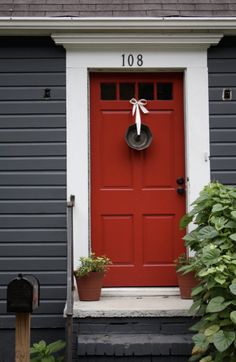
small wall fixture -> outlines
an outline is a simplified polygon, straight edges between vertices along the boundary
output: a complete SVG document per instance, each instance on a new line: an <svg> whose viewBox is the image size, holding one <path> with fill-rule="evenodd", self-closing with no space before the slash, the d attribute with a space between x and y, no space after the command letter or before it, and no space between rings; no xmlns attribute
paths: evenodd
<svg viewBox="0 0 236 362"><path fill-rule="evenodd" d="M51 98L51 89L49 88L45 88L44 91L44 98L47 99Z"/></svg>
<svg viewBox="0 0 236 362"><path fill-rule="evenodd" d="M222 100L225 101L231 101L232 99L232 89L226 88L227 89L223 89L222 96Z"/></svg>

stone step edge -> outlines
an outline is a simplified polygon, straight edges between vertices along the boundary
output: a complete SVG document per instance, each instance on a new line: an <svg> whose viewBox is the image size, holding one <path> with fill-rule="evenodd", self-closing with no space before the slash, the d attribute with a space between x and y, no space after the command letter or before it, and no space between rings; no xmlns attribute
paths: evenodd
<svg viewBox="0 0 236 362"><path fill-rule="evenodd" d="M133 356L131 355L138 356L153 355L157 356L162 355L172 355L180 356L184 355L188 356L191 354L192 346L192 334L176 335L144 334L111 334L113 335L102 334L84 335L78 335L78 343L77 356L83 356L87 355L94 356Z"/></svg>

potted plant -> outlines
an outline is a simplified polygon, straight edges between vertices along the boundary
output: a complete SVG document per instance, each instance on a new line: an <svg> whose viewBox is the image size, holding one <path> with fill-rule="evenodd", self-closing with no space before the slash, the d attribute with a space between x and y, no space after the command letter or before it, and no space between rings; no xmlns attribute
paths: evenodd
<svg viewBox="0 0 236 362"><path fill-rule="evenodd" d="M176 263L176 269L178 284L179 286L181 299L191 299L192 297L191 298L192 289L197 286L198 282L198 280L196 277L195 271L193 267L195 261L195 257L187 257L186 254L182 254L177 258Z"/></svg>
<svg viewBox="0 0 236 362"><path fill-rule="evenodd" d="M193 337L194 346L192 352L192 356L189 361L210 362L235 362L236 350L236 188L223 185L217 182L212 182L201 191L199 196L193 204L193 209L182 221L182 226L186 226L192 221L195 225L195 229L185 236L185 242L192 249L196 251L195 260L193 267L197 267L197 275L200 281L200 285L193 289L192 295L194 302L190 310L201 318L191 329L197 333Z"/></svg>
<svg viewBox="0 0 236 362"><path fill-rule="evenodd" d="M95 253L91 253L91 255L87 257L80 257L80 264L78 268L74 272L74 274L76 281L80 301L95 301L100 299L101 293L101 287L102 289L104 275L108 269L111 264L111 260L105 256L96 256Z"/></svg>

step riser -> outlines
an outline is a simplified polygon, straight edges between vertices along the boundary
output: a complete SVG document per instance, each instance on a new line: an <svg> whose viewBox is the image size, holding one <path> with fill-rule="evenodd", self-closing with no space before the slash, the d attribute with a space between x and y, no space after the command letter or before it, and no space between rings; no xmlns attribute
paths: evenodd
<svg viewBox="0 0 236 362"><path fill-rule="evenodd" d="M196 322L192 317L175 317L169 318L161 317L159 318L82 318L74 320L74 361L94 362L98 361L103 362L118 361L123 362L127 361L158 362L187 362L192 348L192 335L188 328Z"/></svg>
<svg viewBox="0 0 236 362"><path fill-rule="evenodd" d="M156 356L158 357L153 356L147 357L142 356L122 357L110 357L104 356L100 357L96 356L98 357L79 357L79 359L76 359L72 361L75 362L124 362L188 362L189 357L183 356L168 356L164 357Z"/></svg>
<svg viewBox="0 0 236 362"><path fill-rule="evenodd" d="M190 317L179 317L165 318L161 317L159 318L86 318L76 319L76 323L73 325L79 325L79 333L84 334L115 333L115 334L119 333L123 334L132 333L147 333L170 334L189 334L189 328L194 324L194 318Z"/></svg>

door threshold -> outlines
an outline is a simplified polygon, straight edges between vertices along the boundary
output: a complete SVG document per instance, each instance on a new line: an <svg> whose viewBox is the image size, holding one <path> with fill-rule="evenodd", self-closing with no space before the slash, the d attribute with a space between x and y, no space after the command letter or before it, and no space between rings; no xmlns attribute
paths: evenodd
<svg viewBox="0 0 236 362"><path fill-rule="evenodd" d="M130 296L139 297L148 296L152 297L157 296L178 296L180 295L179 288L177 287L115 287L111 288L102 288L101 296L106 297L126 297Z"/></svg>

